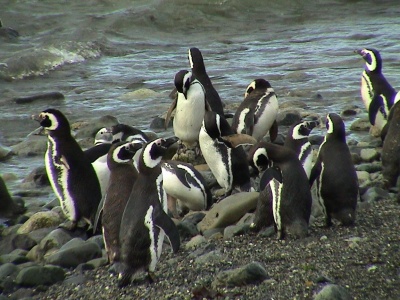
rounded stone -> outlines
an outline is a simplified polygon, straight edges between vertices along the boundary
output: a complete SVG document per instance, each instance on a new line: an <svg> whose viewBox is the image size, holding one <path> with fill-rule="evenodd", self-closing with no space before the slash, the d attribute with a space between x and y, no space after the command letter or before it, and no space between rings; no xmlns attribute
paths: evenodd
<svg viewBox="0 0 400 300"><path fill-rule="evenodd" d="M58 214L52 211L44 211L42 212L38 212L33 215L18 229L17 233L20 234L29 233L37 229L51 227L59 225L62 220Z"/></svg>

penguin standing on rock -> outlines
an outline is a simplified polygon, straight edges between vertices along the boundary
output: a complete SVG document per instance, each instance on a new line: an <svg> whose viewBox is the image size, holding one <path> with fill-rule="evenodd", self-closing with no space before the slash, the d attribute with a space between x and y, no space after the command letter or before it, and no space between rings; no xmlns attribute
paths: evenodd
<svg viewBox="0 0 400 300"><path fill-rule="evenodd" d="M250 191L251 189L249 168L245 152L242 146L256 143L255 139L249 135L239 134L234 134L229 124L224 117L212 111L207 111L205 114L199 137L200 148L206 162L216 179L219 185L226 190L226 195L230 195L235 187L239 188L242 191Z"/></svg>
<svg viewBox="0 0 400 300"><path fill-rule="evenodd" d="M252 147L249 152L249 161L251 166L258 172L263 172L260 179L260 193L257 205L254 222L250 227L258 231L263 227L274 225L278 233L278 239L284 239L287 233L297 238L307 237L309 220L311 212L312 198L307 176L295 152L287 147L262 141Z"/></svg>
<svg viewBox="0 0 400 300"><path fill-rule="evenodd" d="M356 208L359 195L359 191L358 178L356 172L346 140L345 126L343 121L340 116L334 113L328 113L326 120L326 124L327 132L324 140L319 148L318 157L316 162L312 169L310 177L310 187L316 179L317 189L317 195L326 219L326 225L331 227L333 217L346 226L354 224L355 220Z"/></svg>
<svg viewBox="0 0 400 300"><path fill-rule="evenodd" d="M123 212L132 190L134 184L138 176L138 173L132 162L133 157L137 150L141 149L143 144L137 140L133 142L118 142L113 144L107 156L107 163L110 170L110 178L108 187L99 207L102 211L102 231L106 250L110 264L114 263L114 261L119 261L119 251L120 253L119 236L120 226ZM96 215L99 216L100 212Z"/></svg>
<svg viewBox="0 0 400 300"><path fill-rule="evenodd" d="M173 127L175 136L178 137L182 145L187 149L193 149L198 143L199 133L207 106L203 85L196 79L194 77L190 71L182 70L176 74L174 82L178 92L177 97L169 108L165 121L165 127L169 124L172 112L176 110L173 122Z"/></svg>
<svg viewBox="0 0 400 300"><path fill-rule="evenodd" d="M146 144L141 154L139 164L139 175L134 185L123 214L120 229L121 263L117 268L120 277L119 286L122 287L129 284L133 275L139 270L144 269L148 272L148 280L153 283L155 268L161 254L164 237L167 236L171 244L173 252L177 252L180 246L180 240L179 233L174 223L167 214L167 206L166 195L162 185L162 175L160 164L162 157L166 152L169 146L176 142L178 138L174 138L164 139L160 138Z"/></svg>
<svg viewBox="0 0 400 300"><path fill-rule="evenodd" d="M45 156L45 164L48 177L54 191L60 202L63 212L71 223L62 226L73 231L76 227L78 221L82 218L92 226L94 219L101 197L101 192L99 182L93 167L74 138L72 137L69 123L67 119L59 110L53 109L48 109L43 111L37 116L33 116L48 133L48 147Z"/></svg>
<svg viewBox="0 0 400 300"><path fill-rule="evenodd" d="M264 137L269 130L270 133L270 138L272 142L276 139L278 132L278 126L276 120L279 107L277 98L275 93L269 82L263 79L256 79L250 83L246 90L245 98L238 108L233 118L232 125L233 131L237 133L245 133L252 136L258 141Z"/></svg>
<svg viewBox="0 0 400 300"><path fill-rule="evenodd" d="M370 123L378 128L380 132L386 123L388 117L389 111L393 105L396 95L396 91L385 78L382 72L382 59L378 50L370 48L366 48L364 49L356 50L355 53L360 54L365 61L365 68L361 78L361 97L368 112Z"/></svg>
<svg viewBox="0 0 400 300"><path fill-rule="evenodd" d="M320 123L317 121L305 121L294 124L290 127L285 140L284 146L289 148L296 152L299 160L302 164L308 178L310 177L311 169L312 169L313 151L312 146L309 141L308 137L313 128L317 126Z"/></svg>
<svg viewBox="0 0 400 300"><path fill-rule="evenodd" d="M193 47L189 49L188 57L191 69L194 76L203 86L205 90L206 100L210 106L213 111L222 116L224 116L223 106L222 102L218 93L215 89L206 71L205 65L201 51L197 47Z"/></svg>

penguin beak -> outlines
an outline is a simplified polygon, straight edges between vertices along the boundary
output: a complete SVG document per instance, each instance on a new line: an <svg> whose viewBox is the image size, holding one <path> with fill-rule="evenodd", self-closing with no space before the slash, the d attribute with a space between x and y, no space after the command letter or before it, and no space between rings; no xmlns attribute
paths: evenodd
<svg viewBox="0 0 400 300"><path fill-rule="evenodd" d="M130 143L129 150L132 154L134 154L143 147L143 143L136 141L134 141Z"/></svg>
<svg viewBox="0 0 400 300"><path fill-rule="evenodd" d="M363 49L356 49L358 50L354 50L354 54L355 53L363 57L364 57L364 54Z"/></svg>
<svg viewBox="0 0 400 300"><path fill-rule="evenodd" d="M311 132L311 130L319 125L319 121L318 120L314 120L312 121L308 121L307 123L307 127Z"/></svg>
<svg viewBox="0 0 400 300"><path fill-rule="evenodd" d="M186 88L183 92L183 94L186 100L187 98L187 91Z"/></svg>
<svg viewBox="0 0 400 300"><path fill-rule="evenodd" d="M167 148L174 144L175 143L180 139L178 138L174 136L175 137L169 137L171 138L164 139L163 146Z"/></svg>
<svg viewBox="0 0 400 300"><path fill-rule="evenodd" d="M41 114L37 115L31 115L31 119L37 121L37 122L41 122L42 120Z"/></svg>

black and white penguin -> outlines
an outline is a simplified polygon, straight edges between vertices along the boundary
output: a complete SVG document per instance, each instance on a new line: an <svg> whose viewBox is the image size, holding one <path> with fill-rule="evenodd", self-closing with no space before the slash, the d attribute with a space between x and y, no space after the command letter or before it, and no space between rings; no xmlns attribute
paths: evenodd
<svg viewBox="0 0 400 300"><path fill-rule="evenodd" d="M180 246L180 239L178 231L174 223L167 214L167 204L165 191L162 187L162 175L160 164L162 157L166 152L169 146L176 142L178 138L174 138L164 139L160 138L146 144L141 154L139 164L139 175L134 185L130 196L122 217L120 232L121 256L121 265L117 268L120 276L119 286L122 287L130 283L132 277L139 269L145 269L148 273L148 277L151 283L153 280L153 273L161 254L164 237L167 236L171 244L173 252L177 252Z"/></svg>
<svg viewBox="0 0 400 300"><path fill-rule="evenodd" d="M229 124L224 117L212 111L206 111L199 136L200 148L206 162L216 179L219 185L226 190L226 195L231 194L234 188L238 188L242 191L251 191L249 168L246 155L242 145L253 144L256 142L251 136L234 134Z"/></svg>
<svg viewBox="0 0 400 300"><path fill-rule="evenodd" d="M397 181L400 174L400 141L399 137L400 127L400 103L398 100L391 109L389 114L388 121L387 125L388 125L386 136L383 143L381 156L382 166L382 173L384 181L384 188L389 189L396 186Z"/></svg>
<svg viewBox="0 0 400 300"><path fill-rule="evenodd" d="M107 130L107 128L101 128L96 134L94 144L94 146L84 151L85 156L89 159L93 166L99 181L101 189L102 196L104 196L106 190L108 185L110 175L110 171L107 164L107 155L111 147L113 139L112 133Z"/></svg>
<svg viewBox="0 0 400 300"><path fill-rule="evenodd" d="M82 218L92 225L101 197L101 192L100 185L93 167L74 138L72 137L69 123L67 119L59 110L53 109L48 109L43 111L37 116L32 116L39 121L41 126L48 131L48 147L45 156L45 164L48 177L54 191L60 202L63 211L70 223L63 226L72 231L76 228L78 221Z"/></svg>
<svg viewBox="0 0 400 300"><path fill-rule="evenodd" d="M137 150L142 149L143 143L139 141L131 142L118 142L113 144L107 155L107 164L110 171L110 178L106 193L102 199L102 203L99 205L99 209L102 209L102 230L106 250L110 264L120 260L120 254L119 235L122 216L133 187L138 175L138 173L132 162L133 157ZM98 215L101 215L99 210Z"/></svg>
<svg viewBox="0 0 400 300"><path fill-rule="evenodd" d="M236 111L232 123L232 128L235 133L244 133L252 136L258 141L262 139L267 133L269 130L271 142L276 139L278 132L278 126L276 120L279 107L277 97L269 82L263 79L257 79L252 81L246 89L245 98Z"/></svg>
<svg viewBox="0 0 400 300"><path fill-rule="evenodd" d="M386 124L389 111L393 105L396 95L396 91L385 78L382 72L382 59L378 50L370 48L363 49L357 50L354 52L361 55L365 61L365 68L362 74L361 81L361 97L368 112L370 123L375 126L381 131L385 124Z"/></svg>
<svg viewBox="0 0 400 300"><path fill-rule="evenodd" d="M195 79L190 71L182 70L175 75L174 83L178 92L177 98L173 102L168 110L165 122L166 128L169 123L173 111L175 110L175 115L173 121L173 127L175 136L178 137L185 148L194 148L196 144L197 146L199 133L207 106L205 98L205 92L203 87L199 80Z"/></svg>
<svg viewBox="0 0 400 300"><path fill-rule="evenodd" d="M319 122L315 120L316 121L305 121L299 122L291 126L288 131L284 144L287 147L293 150L297 154L299 159L302 164L308 179L310 176L312 167L313 153L312 145L310 143L308 139L310 132L311 134L312 129L318 126Z"/></svg>
<svg viewBox="0 0 400 300"><path fill-rule="evenodd" d="M206 99L212 110L222 116L224 116L223 106L222 102L218 93L214 87L206 71L202 54L200 50L195 47L189 49L188 57L191 69L194 76L203 86L205 90Z"/></svg>
<svg viewBox="0 0 400 300"><path fill-rule="evenodd" d="M213 203L212 194L200 172L195 169L191 164L183 162L170 160L161 162L161 166L163 177L163 186L168 198L168 209L176 219L180 217L177 211L176 204L178 199L181 208L186 208L190 210L196 211L209 209Z"/></svg>
<svg viewBox="0 0 400 300"><path fill-rule="evenodd" d="M142 131L132 126L124 124L117 124L112 126L110 127L112 128L108 129L112 134L113 138L113 142L124 141L128 141L130 142L134 140L140 140L144 142L145 143L149 141L149 137Z"/></svg>
<svg viewBox="0 0 400 300"><path fill-rule="evenodd" d="M326 120L326 124L327 132L324 140L319 148L318 157L316 162L312 169L310 177L310 187L316 180L318 201L326 218L326 226L332 226L332 217L338 220L344 225L352 225L355 220L357 201L359 197L359 190L358 179L349 148L346 143L346 136L344 123L340 116L334 113L328 113Z"/></svg>
<svg viewBox="0 0 400 300"><path fill-rule="evenodd" d="M278 238L283 239L287 233L301 239L307 235L309 220L311 212L312 198L307 176L301 163L298 158L297 154L291 149L287 147L262 141L252 147L249 152L249 163L256 171L263 172L260 181L260 193L255 214L254 223L250 226L254 229L258 230L266 226L274 225L278 233Z"/></svg>

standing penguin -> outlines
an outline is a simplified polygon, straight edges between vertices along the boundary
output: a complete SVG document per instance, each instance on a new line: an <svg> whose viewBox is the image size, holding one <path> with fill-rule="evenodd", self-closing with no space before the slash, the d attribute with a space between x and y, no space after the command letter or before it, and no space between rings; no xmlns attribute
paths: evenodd
<svg viewBox="0 0 400 300"><path fill-rule="evenodd" d="M305 237L308 233L308 225L311 212L312 197L308 182L308 179L302 165L298 159L297 154L292 150L283 146L262 141L252 147L249 152L249 159L250 165L258 171L263 171L260 181L260 193L257 205L254 222L251 227L258 230L265 226L275 225L279 239L283 239L287 233L299 238Z"/></svg>
<svg viewBox="0 0 400 300"><path fill-rule="evenodd" d="M179 202L181 208L185 208L196 211L209 209L211 206L213 201L211 192L200 172L195 169L191 164L177 161L169 160L161 163L161 167L163 176L163 185L168 197L168 207L174 218L179 218L176 206L177 199Z"/></svg>
<svg viewBox="0 0 400 300"><path fill-rule="evenodd" d="M230 195L236 186L242 191L251 191L249 168L245 151L241 145L248 144L254 144L256 141L251 136L234 134L229 124L224 117L212 111L207 111L205 114L199 137L200 148L204 158L220 186L226 190L226 195Z"/></svg>
<svg viewBox="0 0 400 300"><path fill-rule="evenodd" d="M178 93L177 97L168 110L165 122L166 127L169 123L172 113L175 109L176 111L173 122L173 127L175 136L178 137L183 146L190 149L195 147L198 142L198 138L204 115L206 108L205 92L201 83L196 79L194 77L190 71L182 70L175 75L175 80L174 80Z"/></svg>
<svg viewBox="0 0 400 300"><path fill-rule="evenodd" d="M103 199L103 203L98 206L102 208L102 230L106 250L110 264L111 264L115 261L119 261L120 254L119 236L120 226L123 213L127 202L132 191L133 186L137 178L138 173L132 162L133 157L137 150L141 149L143 143L136 141L132 142L118 142L112 145L107 156L107 163L110 170L110 177L109 184Z"/></svg>
<svg viewBox="0 0 400 300"><path fill-rule="evenodd" d="M347 226L354 224L357 202L359 195L359 191L358 178L356 172L346 140L345 126L343 121L340 116L334 113L328 113L326 120L326 124L327 132L324 140L319 148L318 157L316 162L312 169L310 177L310 187L316 179L318 201L323 211L326 218L326 226L332 226L332 218L339 220L342 224Z"/></svg>
<svg viewBox="0 0 400 300"><path fill-rule="evenodd" d="M110 131L113 137L113 142L124 141L128 141L130 142L134 140L140 140L144 143L148 142L149 141L149 137L142 131L132 126L124 124L119 123L119 124L114 125L107 131Z"/></svg>
<svg viewBox="0 0 400 300"><path fill-rule="evenodd" d="M302 164L308 179L310 176L312 166L313 152L312 147L308 139L308 137L313 128L317 126L320 123L317 121L305 121L294 124L290 127L283 145L293 150L298 156L298 158Z"/></svg>
<svg viewBox="0 0 400 300"><path fill-rule="evenodd" d="M381 131L385 124L386 124L389 111L393 105L396 94L395 89L391 86L382 73L382 59L380 53L376 49L368 48L357 50L354 52L361 55L365 61L365 69L362 74L361 81L361 97L368 112L370 123L375 126Z"/></svg>
<svg viewBox="0 0 400 300"><path fill-rule="evenodd" d="M95 137L94 146L84 151L85 156L89 159L93 166L99 181L101 189L102 196L104 196L106 190L108 185L110 175L110 171L107 165L107 155L110 149L113 138L112 134L106 128L102 128L97 132Z"/></svg>
<svg viewBox="0 0 400 300"><path fill-rule="evenodd" d="M162 187L162 175L160 164L162 157L166 152L169 146L178 140L175 138L164 139L160 138L146 144L141 154L139 164L139 175L134 185L130 196L122 217L120 232L121 258L121 264L118 271L120 276L119 286L122 287L130 283L132 277L139 269L145 269L148 273L148 277L151 283L153 281L154 271L161 254L164 237L166 235L170 241L173 251L177 252L180 246L180 239L178 231L175 225L166 212L167 208L166 194Z"/></svg>
<svg viewBox="0 0 400 300"><path fill-rule="evenodd" d="M257 79L252 81L246 89L245 98L238 108L233 118L232 125L233 131L237 133L245 133L252 136L258 141L264 137L269 130L270 134L270 138L272 142L276 139L278 132L278 126L276 120L279 107L277 98L275 93L269 82L263 79Z"/></svg>
<svg viewBox="0 0 400 300"><path fill-rule="evenodd" d="M59 110L53 109L48 109L41 112L38 116L33 117L40 122L40 125L48 131L48 147L45 156L45 164L50 183L54 191L60 202L63 211L70 223L63 226L72 231L76 228L78 222L82 217L92 226L101 197L100 185L93 167L89 160L85 156L80 146L72 136L70 126L68 120Z"/></svg>
<svg viewBox="0 0 400 300"><path fill-rule="evenodd" d="M222 102L218 93L215 89L206 71L202 54L198 48L193 47L189 49L188 57L191 69L194 76L203 86L205 90L206 100L210 106L213 111L222 116L224 116L223 106Z"/></svg>

